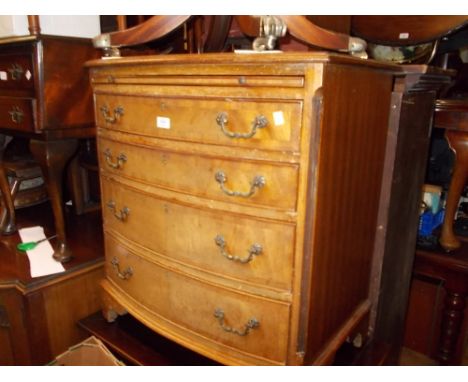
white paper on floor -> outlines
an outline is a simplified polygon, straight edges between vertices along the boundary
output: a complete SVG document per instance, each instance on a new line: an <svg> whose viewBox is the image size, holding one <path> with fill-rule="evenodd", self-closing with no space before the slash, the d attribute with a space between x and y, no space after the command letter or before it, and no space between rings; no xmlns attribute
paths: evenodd
<svg viewBox="0 0 468 382"><path fill-rule="evenodd" d="M57 273L65 271L65 269L61 263L53 259L52 254L53 256L54 251L49 241L47 240L41 243L40 243L32 250L27 251L27 255L29 259L31 277L38 277ZM46 238L43 227L35 226L36 227L23 228L18 231L22 242L34 242Z"/></svg>

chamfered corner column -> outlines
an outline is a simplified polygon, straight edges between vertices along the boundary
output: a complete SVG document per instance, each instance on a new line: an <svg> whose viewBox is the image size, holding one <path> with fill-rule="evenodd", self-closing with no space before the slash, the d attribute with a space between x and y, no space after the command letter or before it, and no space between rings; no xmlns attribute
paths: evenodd
<svg viewBox="0 0 468 382"><path fill-rule="evenodd" d="M62 186L63 172L66 165L78 148L78 139L65 139L63 140L30 140L30 149L41 168L53 210L55 226L57 237L57 244L54 248L53 258L63 263L69 261L72 256L70 248L67 245L65 223L64 213L63 209Z"/></svg>

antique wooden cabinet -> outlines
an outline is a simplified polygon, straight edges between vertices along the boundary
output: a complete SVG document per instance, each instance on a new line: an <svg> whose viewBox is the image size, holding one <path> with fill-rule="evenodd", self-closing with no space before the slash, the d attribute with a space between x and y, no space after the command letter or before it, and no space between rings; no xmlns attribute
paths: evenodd
<svg viewBox="0 0 468 382"><path fill-rule="evenodd" d="M65 262L71 260L71 252L67 244L62 199L62 177L67 164L76 152L78 147L78 139L95 137L92 109L92 95L83 63L98 56L97 52L93 47L90 39L43 35L5 37L0 40L0 133L17 137L24 137L30 139L30 149L41 168L55 217L55 225L58 237L54 256L57 260ZM0 147L0 186L7 212L5 220L0 228L1 234L11 234L16 231L15 212L3 160L4 147Z"/></svg>
<svg viewBox="0 0 468 382"><path fill-rule="evenodd" d="M88 63L94 94L105 235L106 277L103 283L105 316L110 320L126 311L157 332L193 350L225 364L288 365L330 363L339 346L358 331L366 335L372 303L370 287L372 264L380 254L375 249L380 197L396 67L327 53L292 53L232 54L178 55L97 60Z"/></svg>

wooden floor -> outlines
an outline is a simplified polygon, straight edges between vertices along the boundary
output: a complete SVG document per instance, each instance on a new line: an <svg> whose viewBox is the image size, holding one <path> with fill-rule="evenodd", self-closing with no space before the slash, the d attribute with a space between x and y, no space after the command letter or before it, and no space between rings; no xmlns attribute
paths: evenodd
<svg viewBox="0 0 468 382"><path fill-rule="evenodd" d="M402 353L400 359L400 366L436 366L438 365L437 361L431 359L424 355L407 348L403 348ZM467 340L465 344L465 349L464 354L461 365L464 366L468 366L468 335Z"/></svg>

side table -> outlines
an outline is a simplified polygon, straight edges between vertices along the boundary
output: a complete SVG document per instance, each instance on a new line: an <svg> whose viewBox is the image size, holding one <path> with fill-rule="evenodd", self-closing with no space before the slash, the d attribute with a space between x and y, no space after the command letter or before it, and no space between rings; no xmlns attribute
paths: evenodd
<svg viewBox="0 0 468 382"><path fill-rule="evenodd" d="M464 340L461 334L464 318L464 311L468 294L468 241L461 241L461 247L456 251L450 254L440 253L421 250L417 250L416 253L413 272L420 275L435 278L443 281L446 294L442 316L441 330L438 345L437 357L441 364L446 365L453 365L457 364L460 357L461 342Z"/></svg>
<svg viewBox="0 0 468 382"><path fill-rule="evenodd" d="M66 238L62 202L62 180L63 170L78 148L78 139L96 136L93 118L92 98L87 71L83 66L84 62L98 55L89 39L41 35L33 35L0 39L0 133L13 136L22 136L30 139L30 149L41 168L54 213L55 229L58 236L54 257L58 261L65 262L70 260L71 254ZM16 231L14 206L11 200L9 186L2 163L4 149L0 149L0 189L3 195L7 212L6 224L2 227L2 234L10 234Z"/></svg>

